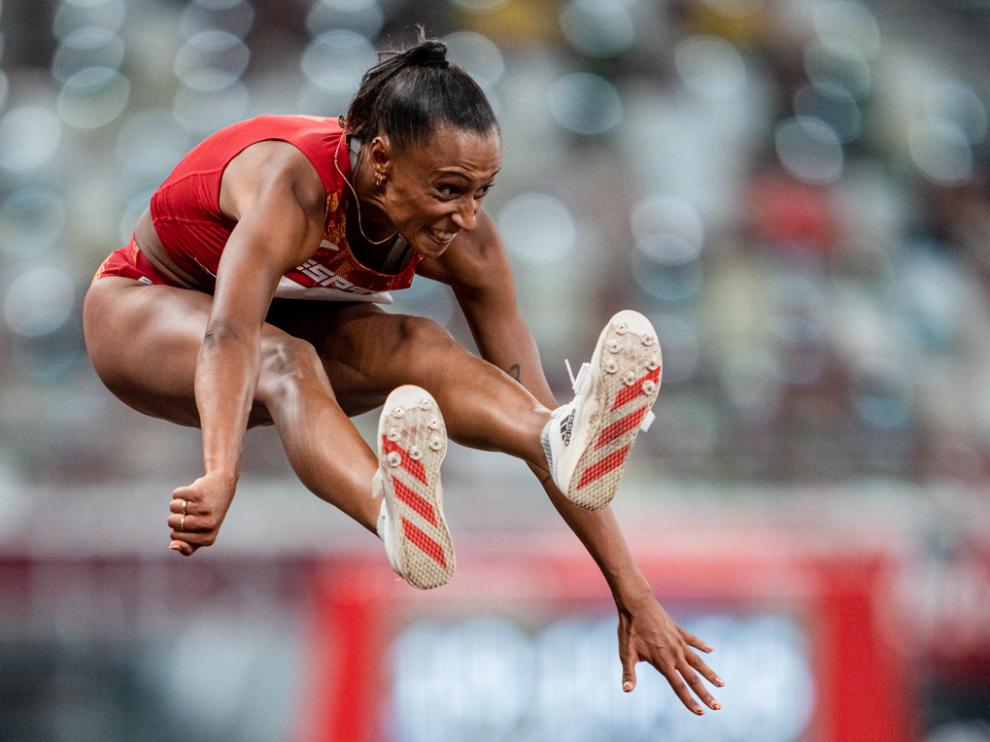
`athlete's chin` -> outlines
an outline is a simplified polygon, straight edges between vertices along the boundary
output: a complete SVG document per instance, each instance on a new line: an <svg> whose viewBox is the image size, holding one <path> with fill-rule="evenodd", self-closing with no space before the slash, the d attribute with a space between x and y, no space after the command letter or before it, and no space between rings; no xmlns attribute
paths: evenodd
<svg viewBox="0 0 990 742"><path fill-rule="evenodd" d="M413 248L422 258L438 258L442 256L447 250L426 250Z"/></svg>
<svg viewBox="0 0 990 742"><path fill-rule="evenodd" d="M416 240L412 242L412 248L423 257L436 258L444 254L453 242L456 235L449 237L440 238L428 230L427 232L418 234Z"/></svg>

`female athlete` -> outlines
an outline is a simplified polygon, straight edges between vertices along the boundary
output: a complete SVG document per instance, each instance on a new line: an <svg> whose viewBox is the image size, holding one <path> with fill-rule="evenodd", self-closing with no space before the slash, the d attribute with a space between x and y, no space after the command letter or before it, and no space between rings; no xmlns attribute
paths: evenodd
<svg viewBox="0 0 990 742"><path fill-rule="evenodd" d="M711 651L704 642L680 629L657 602L631 556L608 507L639 426L648 423L660 380L660 352L650 323L636 312L620 312L609 323L575 383L575 399L558 408L543 373L534 341L517 307L513 277L499 236L481 204L501 166L501 133L483 92L464 71L447 63L443 43L422 38L415 46L388 56L367 72L345 118L263 116L224 128L195 147L155 192L128 245L112 253L99 269L85 299L84 325L87 348L97 373L112 393L140 412L203 430L204 475L173 492L168 520L171 548L186 556L214 542L236 490L243 436L250 425L275 425L291 465L306 487L380 537L394 571L419 588L446 583L454 569L453 545L443 517L439 469L449 437L465 445L507 453L528 462L558 510L598 563L617 603L624 690L633 690L637 661L649 661L664 675L687 708L704 714L694 695L714 710L720 707L700 679L723 684L694 650ZM407 288L415 274L450 285L468 321L482 358L459 346L445 330L425 318L388 313L376 306L390 301L389 291ZM347 418L384 403L374 452Z"/></svg>

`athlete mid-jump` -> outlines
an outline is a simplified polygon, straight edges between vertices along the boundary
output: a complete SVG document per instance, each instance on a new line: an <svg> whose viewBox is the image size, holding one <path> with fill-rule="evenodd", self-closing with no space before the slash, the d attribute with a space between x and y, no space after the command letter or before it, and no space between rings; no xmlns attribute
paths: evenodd
<svg viewBox="0 0 990 742"><path fill-rule="evenodd" d="M701 680L722 684L695 650L711 651L704 642L680 629L660 606L630 555L609 507L638 429L648 424L660 384L661 354L653 329L642 315L626 310L611 319L576 381L573 401L557 407L541 367L534 340L517 307L514 282L501 240L481 204L501 166L501 135L492 111L478 85L462 70L447 63L443 43L425 39L368 70L345 118L263 116L222 129L191 150L154 194L128 245L112 253L99 269L84 303L86 345L97 373L112 392L137 411L203 430L204 475L175 491L170 507L171 548L187 556L214 542L235 493L244 431L252 425L275 424L292 467L306 487L382 538L391 566L411 584L424 589L444 584L455 570L453 544L443 516L440 469L449 437L468 446L507 453L528 462L566 521L599 565L617 603L624 689L633 690L636 662L646 660L663 673L687 708L702 714L695 695L712 709L720 708ZM427 319L383 312L376 304L391 301L388 292L408 287L416 274L451 286L474 334L481 359L460 346L444 329ZM384 404L374 451L367 446L347 417Z"/></svg>

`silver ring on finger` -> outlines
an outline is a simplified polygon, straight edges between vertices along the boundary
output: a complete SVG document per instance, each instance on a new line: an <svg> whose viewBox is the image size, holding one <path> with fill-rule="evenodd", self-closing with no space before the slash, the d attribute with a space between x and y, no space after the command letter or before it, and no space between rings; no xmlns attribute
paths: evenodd
<svg viewBox="0 0 990 742"><path fill-rule="evenodd" d="M183 506L182 504L183 509L182 514L184 516L188 514L187 511L188 500L182 500Z"/></svg>
<svg viewBox="0 0 990 742"><path fill-rule="evenodd" d="M184 532L184 523L186 516L184 513L181 517L179 527L178 529L180 532Z"/></svg>

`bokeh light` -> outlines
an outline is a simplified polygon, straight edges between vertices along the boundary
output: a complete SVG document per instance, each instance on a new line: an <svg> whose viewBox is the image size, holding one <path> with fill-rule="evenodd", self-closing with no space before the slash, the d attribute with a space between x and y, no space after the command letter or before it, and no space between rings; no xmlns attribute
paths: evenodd
<svg viewBox="0 0 990 742"><path fill-rule="evenodd" d="M175 58L174 69L176 75L185 86L197 91L211 93L223 90L236 83L247 68L250 58L250 51L244 42L236 36L225 31L208 30L198 33L183 44Z"/></svg>
<svg viewBox="0 0 990 742"><path fill-rule="evenodd" d="M53 332L63 325L71 315L75 299L74 281L66 271L59 268L44 266L30 269L17 276L8 288L4 301L4 316L10 331L25 337L36 337Z"/></svg>
<svg viewBox="0 0 990 742"><path fill-rule="evenodd" d="M573 252L576 244L577 230L573 217L564 203L549 194L541 193L522 193L509 201L498 211L497 222L501 234L511 253L527 263L536 264L550 264L564 259Z"/></svg>
<svg viewBox="0 0 990 742"><path fill-rule="evenodd" d="M806 48L804 58L806 72L812 84L821 89L824 94L836 97L849 96L858 101L869 95L872 90L873 76L868 59L859 47L847 41L836 41L829 44L811 44Z"/></svg>
<svg viewBox="0 0 990 742"><path fill-rule="evenodd" d="M825 123L834 131L840 142L847 143L854 141L861 135L863 127L863 115L856 101L849 95L836 90L831 94L825 94L821 89L811 85L804 85L794 92L794 111L797 116L820 120Z"/></svg>
<svg viewBox="0 0 990 742"><path fill-rule="evenodd" d="M351 96L356 92L360 80L365 70L377 63L378 57L375 47L366 37L352 31L342 30L334 30L319 35L307 45L302 57L301 66L305 75L312 83L329 92L336 93L344 92Z"/></svg>
<svg viewBox="0 0 990 742"><path fill-rule="evenodd" d="M630 271L635 283L648 295L663 302L681 302L696 296L702 288L703 275L700 261L704 239L704 225L696 209L686 199L668 194L656 194L639 202L631 211L631 228L635 239L634 250L629 254Z"/></svg>
<svg viewBox="0 0 990 742"><path fill-rule="evenodd" d="M983 143L987 135L988 117L986 107L971 87L957 80L947 80L932 86L926 92L924 98L925 111L932 121L954 126L971 146Z"/></svg>
<svg viewBox="0 0 990 742"><path fill-rule="evenodd" d="M630 218L632 233L637 240L645 240L656 234L673 234L688 242L699 252L703 243L705 228L698 210L686 199L672 194L658 193L642 200L633 207Z"/></svg>
<svg viewBox="0 0 990 742"><path fill-rule="evenodd" d="M89 26L69 32L61 41L52 62L52 74L59 82L64 83L74 74L86 68L97 67L119 70L124 58L125 44L122 38L114 32L106 28L98 26Z"/></svg>
<svg viewBox="0 0 990 742"><path fill-rule="evenodd" d="M482 88L489 88L497 84L504 74L506 66L503 55L497 44L484 35L469 31L458 31L441 38L448 48L448 59L462 68L477 81Z"/></svg>
<svg viewBox="0 0 990 742"><path fill-rule="evenodd" d="M349 30L368 38L373 38L381 31L385 18L384 13L377 0L316 0L306 17L306 27L311 36L315 37L334 30Z"/></svg>
<svg viewBox="0 0 990 742"><path fill-rule="evenodd" d="M52 30L56 38L63 39L76 30L87 27L102 27L113 32L120 32L124 23L126 13L125 0L63 0L54 16L52 24Z"/></svg>
<svg viewBox="0 0 990 742"><path fill-rule="evenodd" d="M636 242L634 251L629 256L631 273L637 285L652 298L667 302L682 302L697 295L702 285L702 271L700 261L700 246L675 234L656 233Z"/></svg>
<svg viewBox="0 0 990 742"><path fill-rule="evenodd" d="M178 27L180 35L187 40L204 31L211 30L223 31L242 39L248 34L253 26L255 15L254 8L247 2L239 1L220 8L208 8L200 4L190 4L183 11L180 17Z"/></svg>
<svg viewBox="0 0 990 742"><path fill-rule="evenodd" d="M54 190L38 186L29 186L13 191L0 204L0 233L4 234L0 249L10 257L23 258L36 258L52 249L61 233L66 219L66 208L64 198Z"/></svg>
<svg viewBox="0 0 990 742"><path fill-rule="evenodd" d="M636 42L637 32L631 13L631 3L627 0L569 0L560 11L560 26L565 37L576 50L590 57L599 58L607 58L616 56L630 49Z"/></svg>
<svg viewBox="0 0 990 742"><path fill-rule="evenodd" d="M844 0L819 3L814 12L814 29L820 40L827 45L837 45L852 44L866 57L872 58L878 54L881 44L881 37L879 27L873 13L863 3Z"/></svg>
<svg viewBox="0 0 990 742"><path fill-rule="evenodd" d="M61 136L61 125L58 118L47 107L27 105L8 110L0 119L0 168L10 171L28 171L39 167L47 162L57 151Z"/></svg>
<svg viewBox="0 0 990 742"><path fill-rule="evenodd" d="M701 97L714 100L730 99L739 95L745 87L747 75L745 64L738 50L725 40L710 36L695 36L686 39L678 44L674 52L676 69L681 79L688 88Z"/></svg>
<svg viewBox="0 0 990 742"><path fill-rule="evenodd" d="M785 169L797 178L808 183L822 185L836 182L843 174L844 156L841 142L833 129L818 119L803 116L782 121L776 128L774 140L778 158Z"/></svg>
<svg viewBox="0 0 990 742"><path fill-rule="evenodd" d="M913 162L925 177L940 185L957 185L969 179L973 172L974 163L972 151L966 138L957 126L936 122L918 122L911 128L909 142L910 153Z"/></svg>
<svg viewBox="0 0 990 742"><path fill-rule="evenodd" d="M130 94L130 81L116 70L103 67L90 67L75 73L65 83L59 94L56 109L61 119L71 126L82 129L95 129L114 121L124 110L128 102Z"/></svg>
<svg viewBox="0 0 990 742"><path fill-rule="evenodd" d="M578 134L587 135L603 134L621 123L624 113L624 107L619 93L614 86L602 77L588 73L573 73L556 80L547 90L547 102L550 112L560 125Z"/></svg>

